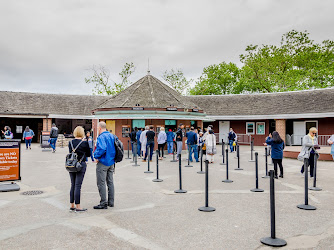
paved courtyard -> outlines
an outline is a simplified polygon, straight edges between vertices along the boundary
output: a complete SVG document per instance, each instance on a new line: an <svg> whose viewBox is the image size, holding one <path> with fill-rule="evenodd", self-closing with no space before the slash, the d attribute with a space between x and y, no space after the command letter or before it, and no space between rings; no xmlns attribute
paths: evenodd
<svg viewBox="0 0 334 250"><path fill-rule="evenodd" d="M198 174L200 163L193 163L194 167L190 168L182 167L183 175L183 188L189 191L185 194L174 194L174 190L178 189L178 163L170 163L170 156L160 162L160 177L164 181L160 183L151 182L155 177L155 161L151 166L154 174L144 174L148 164L139 161L140 167L135 167L126 159L116 166L115 181L116 194L115 199L115 207L107 210L94 210L93 206L98 204L99 198L95 177L95 164L89 162L82 189L82 206L89 209L84 213L69 212L69 195L70 179L64 167L64 161L67 148L58 148L56 153L42 152L38 145L34 144L31 151L22 150L22 163L21 172L22 180L19 184L21 188L20 192L0 193L0 249L219 249L270 249L259 242L262 237L270 236L269 179L259 178L259 186L264 189L265 193L253 193L249 190L255 187L255 164L250 161L250 147L241 146L241 166L244 171L234 171L238 164L234 154L230 154L230 178L234 183L222 183L226 175L225 166L220 165L221 157L216 155L216 162L210 165L209 178L209 187L210 191L209 204L217 209L211 213L199 212L197 208L204 205L205 174ZM304 179L300 172L301 162L291 159L283 159L285 174L283 179L275 180L276 196L276 236L286 240L288 244L284 249L334 249L334 162L318 162L318 184L323 190L318 192L309 191L309 203L317 207L315 211L300 210L295 206L304 202ZM259 177L265 174L264 147L255 147L259 152ZM21 192L30 190L43 190L44 194L33 196L23 196ZM182 160L183 167L188 162Z"/></svg>

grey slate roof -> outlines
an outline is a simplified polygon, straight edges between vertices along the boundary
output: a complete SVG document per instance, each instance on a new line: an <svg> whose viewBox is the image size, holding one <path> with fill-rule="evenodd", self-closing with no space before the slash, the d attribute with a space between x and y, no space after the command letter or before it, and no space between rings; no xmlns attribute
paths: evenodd
<svg viewBox="0 0 334 250"><path fill-rule="evenodd" d="M252 115L285 114L317 113L334 112L334 88L328 88L326 89L321 89L301 91L286 92L262 94L255 94L225 95L213 96L215 95L197 96L187 96L188 99L204 109L207 115L214 116Z"/></svg>
<svg viewBox="0 0 334 250"><path fill-rule="evenodd" d="M46 94L36 93L16 92L0 91L0 114L33 114L37 115L46 114L73 115L91 115L91 110L96 107L101 103L110 98L105 96L81 95Z"/></svg>
<svg viewBox="0 0 334 250"><path fill-rule="evenodd" d="M137 104L144 107L157 108L165 108L168 106L173 105L179 108L186 108L191 109L198 105L194 103L189 99L187 97L183 96L173 89L160 81L160 80L151 75L147 75L142 78L130 86L120 93L112 97L104 103L97 108L99 109L104 108L127 107L133 107Z"/></svg>

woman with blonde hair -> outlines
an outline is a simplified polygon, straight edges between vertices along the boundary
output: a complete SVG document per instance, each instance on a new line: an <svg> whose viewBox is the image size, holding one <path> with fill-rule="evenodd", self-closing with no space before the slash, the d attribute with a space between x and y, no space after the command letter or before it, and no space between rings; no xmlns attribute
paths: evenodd
<svg viewBox="0 0 334 250"><path fill-rule="evenodd" d="M163 127L161 127L159 132L157 141L158 143L159 159L162 160L164 156L164 150L167 139L167 134L165 132L165 128ZM161 154L160 152L161 149Z"/></svg>
<svg viewBox="0 0 334 250"><path fill-rule="evenodd" d="M309 133L303 137L303 142L301 151L299 155L298 156L298 160L304 161L305 158L309 159L308 160L308 164L310 167L310 177L313 177L314 163L314 159L315 155L318 155L317 151L315 150L319 148L317 139L316 135L318 130L314 127L313 127L309 129ZM304 173L304 164L301 169L301 173Z"/></svg>
<svg viewBox="0 0 334 250"><path fill-rule="evenodd" d="M82 183L85 175L87 165L85 161L86 157L90 157L91 155L90 148L88 142L84 140L85 136L85 132L82 126L77 126L74 130L73 135L76 138L69 142L69 152L75 151L82 166L82 170L79 172L69 172L70 177L71 181L70 198L70 205L71 203L70 211L83 212L88 209L81 208L80 202L81 190Z"/></svg>

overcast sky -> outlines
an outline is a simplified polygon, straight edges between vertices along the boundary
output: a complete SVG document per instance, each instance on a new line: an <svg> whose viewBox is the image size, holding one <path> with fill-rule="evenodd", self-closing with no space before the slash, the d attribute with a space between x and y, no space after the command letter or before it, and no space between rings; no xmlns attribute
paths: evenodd
<svg viewBox="0 0 334 250"><path fill-rule="evenodd" d="M163 72L174 67L182 69L187 78L198 78L205 66L225 61L240 64L239 56L249 44L278 44L282 34L293 29L310 32L311 39L320 42L326 39L334 40L334 29L333 0L210 0L113 0L83 1L61 0L20 0L10 1L0 0L0 90L51 93L92 94L92 87L84 82L84 78L92 74L89 70L93 65L103 65L111 70L111 78L117 81L120 70L126 62L133 62L137 68L130 80L134 82L147 73L147 61L149 57L151 74L161 79Z"/></svg>

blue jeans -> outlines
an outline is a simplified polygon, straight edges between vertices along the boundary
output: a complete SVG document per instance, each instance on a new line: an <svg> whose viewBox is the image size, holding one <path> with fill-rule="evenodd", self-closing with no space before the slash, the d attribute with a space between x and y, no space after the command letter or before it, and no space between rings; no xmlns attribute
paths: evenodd
<svg viewBox="0 0 334 250"><path fill-rule="evenodd" d="M234 141L233 140L229 140L230 151L233 152L233 143Z"/></svg>
<svg viewBox="0 0 334 250"><path fill-rule="evenodd" d="M57 138L50 138L50 145L54 151L56 148L56 144Z"/></svg>
<svg viewBox="0 0 334 250"><path fill-rule="evenodd" d="M145 155L144 160L148 159L147 158L148 147L150 147L150 159L149 159L151 162L154 148L155 143L154 145L154 141L150 142L147 142Z"/></svg>
<svg viewBox="0 0 334 250"><path fill-rule="evenodd" d="M25 139L26 146L27 150L29 145L30 148L31 146L32 139L27 139L29 140Z"/></svg>
<svg viewBox="0 0 334 250"><path fill-rule="evenodd" d="M169 142L167 142L167 146L168 154L172 154L173 152L173 141Z"/></svg>
<svg viewBox="0 0 334 250"><path fill-rule="evenodd" d="M137 144L137 152L138 156L141 156L141 144L139 141Z"/></svg>
<svg viewBox="0 0 334 250"><path fill-rule="evenodd" d="M189 160L192 162L193 161L192 157L192 153L194 153L194 157L197 163L198 159L198 145L196 144L193 145L188 145L188 150L190 150L189 156Z"/></svg>
<svg viewBox="0 0 334 250"><path fill-rule="evenodd" d="M86 166L87 166L85 162L81 162L81 163L83 167L81 171L79 172L71 172L69 173L71 181L70 198L70 203L80 204L81 188L84 177L86 170Z"/></svg>

